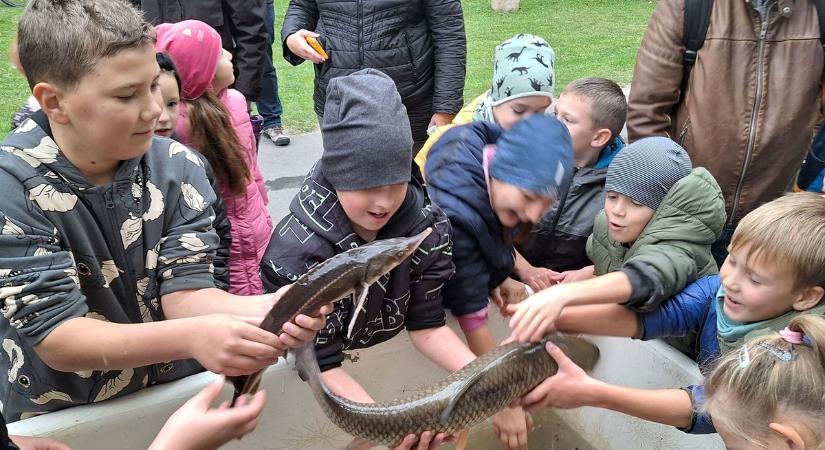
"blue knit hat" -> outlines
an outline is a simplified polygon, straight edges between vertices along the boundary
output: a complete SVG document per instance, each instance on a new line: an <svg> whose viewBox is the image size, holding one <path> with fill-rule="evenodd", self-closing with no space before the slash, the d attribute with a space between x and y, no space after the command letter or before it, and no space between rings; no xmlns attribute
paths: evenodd
<svg viewBox="0 0 825 450"><path fill-rule="evenodd" d="M505 132L498 141L495 155L490 163L490 176L504 182L545 197L558 198L571 174L573 163L573 153L571 139L566 127L554 117L538 114L520 121L509 131Z"/></svg>

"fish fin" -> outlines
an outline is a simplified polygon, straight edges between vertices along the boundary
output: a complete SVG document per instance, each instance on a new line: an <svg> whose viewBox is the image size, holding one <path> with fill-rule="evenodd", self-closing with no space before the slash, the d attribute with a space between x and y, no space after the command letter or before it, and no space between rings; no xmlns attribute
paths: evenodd
<svg viewBox="0 0 825 450"><path fill-rule="evenodd" d="M454 446L455 450L464 450L468 443L470 431L469 429L464 429L457 434L457 438Z"/></svg>
<svg viewBox="0 0 825 450"><path fill-rule="evenodd" d="M463 380L458 384L457 388L450 401L439 416L439 423L444 426L448 424L451 413L467 391L471 387L484 376L489 368L499 363L501 359L507 357L509 352L499 355L498 357L487 362L485 366L481 368L475 373Z"/></svg>
<svg viewBox="0 0 825 450"><path fill-rule="evenodd" d="M439 422L441 425L445 425L449 422L449 418L456 405L470 387L474 385L484 374L485 370L481 370L464 380L462 380L456 392L452 396L450 401L439 416Z"/></svg>
<svg viewBox="0 0 825 450"><path fill-rule="evenodd" d="M361 310L364 306L365 301L369 291L369 285L362 283L359 289L356 290L355 295L356 300L353 306L355 307L350 311L351 316L347 331L347 339L351 339L353 330L356 322Z"/></svg>

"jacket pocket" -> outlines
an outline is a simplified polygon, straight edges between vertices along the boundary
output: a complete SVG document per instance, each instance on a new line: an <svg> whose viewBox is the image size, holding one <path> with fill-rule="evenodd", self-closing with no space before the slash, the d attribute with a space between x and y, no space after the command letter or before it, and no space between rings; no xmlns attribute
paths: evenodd
<svg viewBox="0 0 825 450"><path fill-rule="evenodd" d="M416 62L414 53L412 49L408 30L404 29L403 31L405 44L409 61L413 71L414 78L418 79L418 68Z"/></svg>

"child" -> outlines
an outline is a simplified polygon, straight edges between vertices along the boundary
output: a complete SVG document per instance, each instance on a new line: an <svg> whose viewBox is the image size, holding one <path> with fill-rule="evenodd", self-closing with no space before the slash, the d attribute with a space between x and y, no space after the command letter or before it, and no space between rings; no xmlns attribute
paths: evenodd
<svg viewBox="0 0 825 450"><path fill-rule="evenodd" d="M825 443L825 359L825 318L809 315L793 318L787 328L775 334L745 343L740 350L731 352L722 358L705 383L706 410L713 418L714 425L728 448L742 449L751 448L763 448L797 450L822 448Z"/></svg>
<svg viewBox="0 0 825 450"><path fill-rule="evenodd" d="M719 186L704 168L691 169L691 162L684 149L669 139L661 137L641 139L624 148L613 160L608 168L604 209L596 218L593 233L587 242L587 255L595 264L578 271L564 273L565 281L582 280L577 282L556 284L519 304L506 306L512 317L513 337L520 340L537 339L552 329L555 321L566 306L604 303L618 303L637 311L653 311L663 301L681 290L699 277L717 273L717 268L710 252L710 246L719 236L725 221L724 203Z"/></svg>
<svg viewBox="0 0 825 450"><path fill-rule="evenodd" d="M528 241L516 246L523 258L517 258L515 270L520 279L536 291L546 288L560 280L559 272L578 269L591 264L585 250L587 240L592 232L594 220L604 203L604 186L608 166L614 157L624 146L620 133L625 121L627 107L624 93L615 82L602 78L582 78L568 84L555 104L555 115L568 129L571 134L575 163L571 185L553 209L542 218Z"/></svg>
<svg viewBox="0 0 825 450"><path fill-rule="evenodd" d="M220 35L211 27L200 21L188 20L174 24L161 24L156 27L158 37L157 50L168 53L176 65L181 82L180 119L175 130L181 143L191 145L204 155L212 167L222 188L220 192L226 206L232 235L229 263L231 293L243 295L259 294L263 292L258 267L272 232L272 224L267 205L268 199L265 186L257 162L255 139L246 106L246 100L240 92L228 88L234 80L230 53L222 49Z"/></svg>
<svg viewBox="0 0 825 450"><path fill-rule="evenodd" d="M718 274L700 279L652 312L637 313L618 305L591 305L565 309L556 326L563 331L633 337L647 340L671 336L697 336L698 354L695 358L702 373L708 373L722 354L739 349L743 343L766 334L784 329L793 319L803 313L818 316L825 314L825 208L825 198L810 192L788 195L759 207L741 220L732 238L729 255ZM692 411L702 411L703 391L701 385L680 389L650 391L610 385L591 379L555 348L550 351L559 363L561 376L549 378L524 399L524 405L550 405L567 408L588 405L604 407L649 420L676 426L690 433L715 432L707 415L693 416Z"/></svg>
<svg viewBox="0 0 825 450"><path fill-rule="evenodd" d="M435 130L415 157L415 161L423 175L428 153L434 144L452 127L469 123L473 121L484 121L496 123L505 130L511 129L516 122L533 114L542 114L551 105L555 82L555 52L542 37L522 33L497 46L495 52L495 63L491 88L465 106L456 116L450 124L439 127Z"/></svg>
<svg viewBox="0 0 825 450"><path fill-rule="evenodd" d="M180 80L174 63L169 56L164 53L156 53L156 59L161 71L158 80L158 86L160 95L161 115L158 119L155 128L156 135L177 140L176 127L179 116L180 94ZM215 282L215 287L225 291L229 290L230 284L228 263L230 256L230 249L232 240L230 224L227 215L226 207L222 198L217 196L212 206L215 214L213 226L220 239L213 262L213 275ZM210 164L203 155L197 155L201 160L213 191L217 193L222 191Z"/></svg>
<svg viewBox="0 0 825 450"><path fill-rule="evenodd" d="M339 253L377 239L416 235L428 228L434 229L414 255L370 287L362 310L354 312L352 300L339 301L316 340L316 350L324 381L335 393L356 401L373 402L372 397L341 368L345 350L370 347L391 338L406 328L413 345L423 354L450 372L456 371L474 359L474 355L445 324L445 315L441 302L441 286L453 273L449 220L430 201L424 189L417 182L410 182L412 140L404 107L392 79L375 69L365 69L347 76L332 79L329 84L321 128L324 150L322 158L310 172L290 207L290 213L279 223L268 248L262 266L262 277L269 292L292 282L311 267ZM347 325L356 315L353 335L347 335Z"/></svg>
<svg viewBox="0 0 825 450"><path fill-rule="evenodd" d="M4 316L0 329L6 355L0 365L11 381L0 386L4 417L12 421L63 408L127 395L148 386L178 379L204 369L229 375L249 374L274 362L286 347L311 339L324 320L304 317L278 337L256 327L280 295L237 297L214 288L211 265L218 239L212 227L214 193L210 187L199 159L186 148L167 139L153 139L154 124L161 113L156 82L159 74L153 46L153 32L139 12L122 0L97 2L93 10L80 0L35 0L29 3L18 24L20 58L34 95L44 108L5 138L0 147L0 186L8 194L0 211L0 299Z"/></svg>
<svg viewBox="0 0 825 450"><path fill-rule="evenodd" d="M495 347L495 343L487 324L488 297L509 297L499 291L507 290L506 283L514 265L513 242L541 218L563 190L573 164L570 136L565 127L557 119L543 115L535 115L517 123L513 129L502 134L502 128L489 122L477 122L450 130L434 145L424 170L429 184L427 189L434 202L444 210L452 223L453 251L456 273L444 286L444 304L456 316L472 351L479 356ZM515 432L521 445L526 445L526 428L529 418L520 411L506 410L513 420L520 418L520 424L509 428ZM501 432L499 437L506 443L513 434L509 432Z"/></svg>

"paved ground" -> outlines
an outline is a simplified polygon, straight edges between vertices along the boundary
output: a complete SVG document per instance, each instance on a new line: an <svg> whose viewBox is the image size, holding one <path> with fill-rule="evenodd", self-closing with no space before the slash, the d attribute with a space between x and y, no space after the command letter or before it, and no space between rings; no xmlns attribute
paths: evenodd
<svg viewBox="0 0 825 450"><path fill-rule="evenodd" d="M287 213L289 203L296 193L305 175L316 161L320 158L322 151L322 144L320 132L304 134L291 136L291 142L289 146L277 147L268 139L263 136L260 143L258 159L260 168L267 185L270 203L269 209L275 225Z"/></svg>

